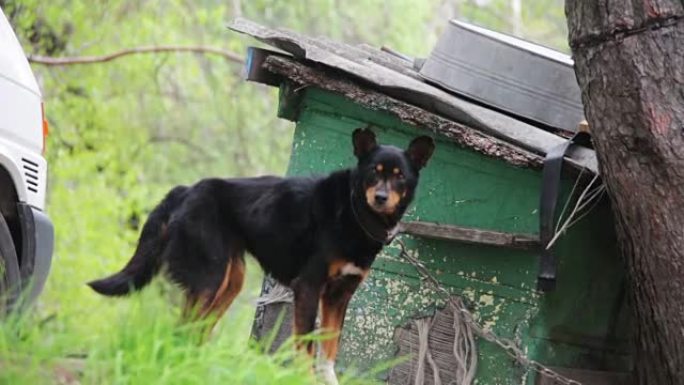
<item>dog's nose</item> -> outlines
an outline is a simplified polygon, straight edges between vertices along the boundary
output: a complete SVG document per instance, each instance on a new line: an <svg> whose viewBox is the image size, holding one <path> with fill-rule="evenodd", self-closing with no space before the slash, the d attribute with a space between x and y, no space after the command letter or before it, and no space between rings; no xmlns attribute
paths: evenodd
<svg viewBox="0 0 684 385"><path fill-rule="evenodd" d="M387 201L388 197L387 193L383 192L376 192L374 199L377 204L385 204Z"/></svg>

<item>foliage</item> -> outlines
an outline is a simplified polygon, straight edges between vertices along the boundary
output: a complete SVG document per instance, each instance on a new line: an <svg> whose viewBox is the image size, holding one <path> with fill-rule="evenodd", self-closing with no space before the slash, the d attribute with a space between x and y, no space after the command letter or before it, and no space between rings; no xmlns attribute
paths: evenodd
<svg viewBox="0 0 684 385"><path fill-rule="evenodd" d="M456 2L461 4L459 14L461 19L481 25L498 31L515 35L527 40L565 52L569 52L567 37L567 27L564 12L564 0L536 0L532 1L514 0L467 0ZM521 4L520 14L516 15L512 4L517 2Z"/></svg>
<svg viewBox="0 0 684 385"><path fill-rule="evenodd" d="M176 308L166 303L168 287L161 284L128 300L107 300L92 293L83 283L118 270L130 255L146 213L174 184L189 184L204 176L241 176L285 172L291 141L292 124L276 119L276 90L242 81L239 66L217 57L188 54L133 55L107 64L64 67L34 67L43 91L51 129L47 154L50 167L48 212L55 223L57 242L51 275L35 317L1 325L0 335L0 384L56 383L55 370L60 358L75 354L86 355L82 384L210 383L280 384L309 382L308 375L301 365L284 365L284 356L264 357L246 342L253 312L253 298L258 294L260 273L256 265L249 265L248 286L208 344L197 347L175 332ZM347 2L336 0L287 1L265 0L233 1L137 0L0 0L28 53L58 56L97 55L128 47L159 44L203 44L242 53L253 41L228 31L224 25L237 14L270 25L287 27L314 35L325 35L348 42L387 46L410 55L426 56L450 15L509 32L514 28L508 17L509 0L463 1L360 0ZM542 0L524 3L521 34L560 48L566 47L562 0Z"/></svg>
<svg viewBox="0 0 684 385"><path fill-rule="evenodd" d="M58 382L60 377L74 377L80 366L86 367L81 376L81 384L194 384L217 383L264 384L299 384L310 376L305 362L285 363L292 358L291 349L284 350L274 356L262 356L258 347L248 348L246 336L238 329L226 329L215 335L207 344L197 344L189 327L178 327L175 312L169 312L164 303L158 300L159 291L151 290L128 301L127 306L111 314L103 323L99 332L82 334L64 333L62 321L49 321L38 326L25 319L12 319L1 325L0 348L3 353L3 369L0 373L0 384L37 384ZM86 352L84 364L79 366L78 360L64 357L80 357ZM64 313L64 317L82 318L84 314ZM149 314L155 314L154 322L149 322ZM86 350L81 352L75 351L75 347Z"/></svg>

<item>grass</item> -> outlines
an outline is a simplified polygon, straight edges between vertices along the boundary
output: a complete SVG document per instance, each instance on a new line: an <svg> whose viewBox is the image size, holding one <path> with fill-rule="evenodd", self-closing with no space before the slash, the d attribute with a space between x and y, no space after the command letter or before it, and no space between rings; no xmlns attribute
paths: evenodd
<svg viewBox="0 0 684 385"><path fill-rule="evenodd" d="M179 309L168 300L176 294L167 284L157 281L149 288L126 299L111 299L96 297L84 284L77 297L60 299L59 293L49 292L44 297L61 300L48 306L55 312L36 311L20 317L14 316L0 323L0 384L24 385L59 384L169 384L250 384L261 385L315 384L316 380L310 370L311 363L301 357L295 356L291 345L282 347L275 355L264 354L265 348L250 340L249 335L254 309L252 303L260 280L257 266L251 266L253 282L218 325L209 341L197 344L197 325L179 325L178 320ZM360 378L342 378L342 383L350 385L369 384L371 380Z"/></svg>

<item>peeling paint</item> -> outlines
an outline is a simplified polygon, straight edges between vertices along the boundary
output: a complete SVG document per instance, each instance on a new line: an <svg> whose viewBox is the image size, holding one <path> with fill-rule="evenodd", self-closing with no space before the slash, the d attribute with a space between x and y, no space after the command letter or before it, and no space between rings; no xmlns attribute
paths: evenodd
<svg viewBox="0 0 684 385"><path fill-rule="evenodd" d="M478 302L483 306L490 306L494 304L494 298L491 294L480 295Z"/></svg>
<svg viewBox="0 0 684 385"><path fill-rule="evenodd" d="M466 149L441 143L430 164L421 174L421 183L415 203L407 211L405 219L475 226L501 231L534 232L539 228L537 219L539 172L515 169L498 160L485 158ZM531 320L539 313L541 297L535 290L538 257L535 253L487 248L450 242L416 239L403 235L403 239L413 256L424 262L428 269L439 275L439 281L452 293L461 297L480 323L498 334L518 341L527 350ZM343 332L338 368L353 365L363 370L392 359L396 351L393 339L394 331L414 319L430 315L445 302L419 278L415 269L400 258L398 245L394 244L385 248L376 261L370 276L358 290L350 304ZM308 89L299 112L289 173L326 172L334 165L348 166L354 157L340 144L344 133L345 144L353 128L367 123L386 128L377 131L380 142L404 146L418 130L389 115L364 109L338 96ZM526 371L514 364L500 348L484 341L478 341L479 365L476 385L520 385L528 380ZM473 195L488 203L468 204ZM501 188L506 188L506 204L496 205L502 201ZM463 180L477 180L477 183L458 183ZM444 177L446 167L452 175ZM501 181L516 181L505 184Z"/></svg>

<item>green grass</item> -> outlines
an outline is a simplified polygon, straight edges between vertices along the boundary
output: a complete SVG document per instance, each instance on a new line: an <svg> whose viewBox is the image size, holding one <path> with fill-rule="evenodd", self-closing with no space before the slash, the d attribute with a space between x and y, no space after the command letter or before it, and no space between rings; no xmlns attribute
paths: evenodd
<svg viewBox="0 0 684 385"><path fill-rule="evenodd" d="M125 299L99 298L84 285L74 298L61 298L60 302L51 304L52 314L43 310L19 317L11 317L0 324L0 384L24 385L57 384L243 384L317 384L310 370L311 363L295 354L291 345L282 347L275 355L264 354L265 348L250 340L249 335L254 309L252 304L260 279L257 266L251 265L252 283L217 326L209 340L204 343L197 343L198 325L179 325L179 308L172 303L177 294L169 285L158 281L142 292ZM368 384L371 380L343 378L342 384ZM56 292L50 292L45 295L54 300ZM79 382L69 382L70 378Z"/></svg>
<svg viewBox="0 0 684 385"><path fill-rule="evenodd" d="M307 383L306 371L303 365L283 365L285 354L269 357L261 355L257 348L248 346L244 331L248 313L242 312L232 319L233 325L223 323L209 342L199 345L190 326L180 326L177 322L177 312L161 301L158 289L144 292L125 301L127 306L116 306L114 313L105 309L91 309L91 315L77 314L65 314L44 320L28 318L10 320L3 324L0 340L0 351L3 358L0 382L6 384L43 384L58 383L61 372L71 372L85 384L155 384L234 383L244 384L281 383L288 384ZM76 327L82 317L99 319L100 325L89 334L85 328ZM80 360L64 360L70 357L84 357ZM95 317L102 310L103 317Z"/></svg>

